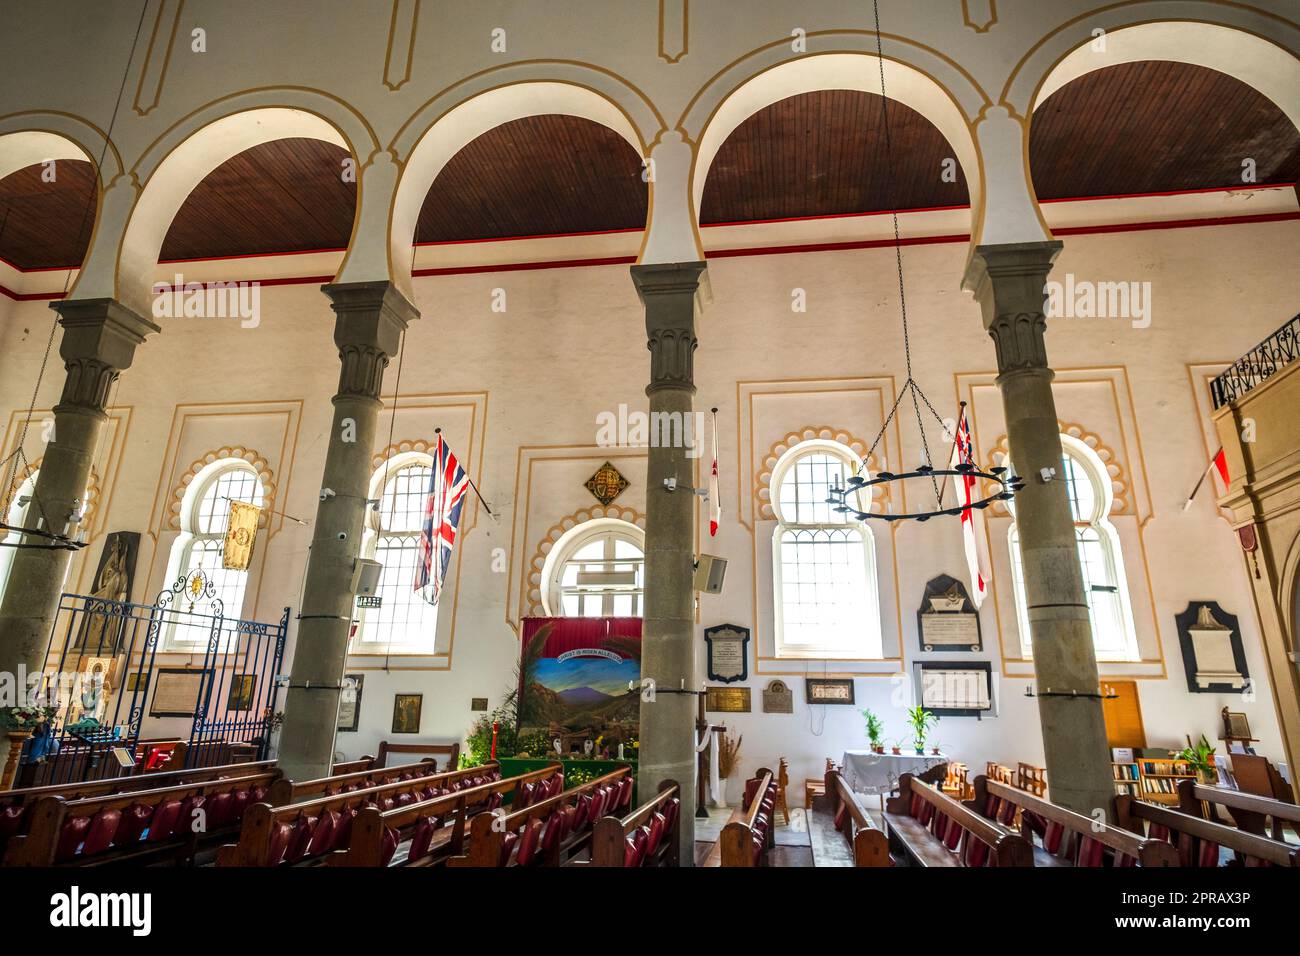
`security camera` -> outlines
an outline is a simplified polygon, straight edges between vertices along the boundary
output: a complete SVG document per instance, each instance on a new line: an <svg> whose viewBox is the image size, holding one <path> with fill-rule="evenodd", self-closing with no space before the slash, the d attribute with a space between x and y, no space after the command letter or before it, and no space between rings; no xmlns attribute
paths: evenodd
<svg viewBox="0 0 1300 956"><path fill-rule="evenodd" d="M341 541L347 540L347 534L344 530L337 533L337 539Z"/></svg>
<svg viewBox="0 0 1300 956"><path fill-rule="evenodd" d="M331 488L327 487L323 487L320 492L320 500L324 501L329 498L336 497L336 492Z"/></svg>
<svg viewBox="0 0 1300 956"><path fill-rule="evenodd" d="M1044 467L1040 469L1039 475L1041 483L1047 483L1054 479L1057 473L1055 468L1051 467Z"/></svg>

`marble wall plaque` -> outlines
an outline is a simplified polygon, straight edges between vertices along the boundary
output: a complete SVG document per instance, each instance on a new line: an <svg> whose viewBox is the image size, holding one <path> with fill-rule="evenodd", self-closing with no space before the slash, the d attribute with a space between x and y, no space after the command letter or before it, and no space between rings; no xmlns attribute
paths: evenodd
<svg viewBox="0 0 1300 956"><path fill-rule="evenodd" d="M764 713L793 714L793 691L782 681L773 679L762 692L762 708Z"/></svg>
<svg viewBox="0 0 1300 956"><path fill-rule="evenodd" d="M947 575L939 575L927 583L920 608L917 613L919 643L923 651L973 651L982 649L982 639L979 616L962 582Z"/></svg>
<svg viewBox="0 0 1300 956"><path fill-rule="evenodd" d="M725 624L705 629L704 635L707 647L707 680L728 683L742 681L748 679L747 648L750 638L750 629L735 625Z"/></svg>

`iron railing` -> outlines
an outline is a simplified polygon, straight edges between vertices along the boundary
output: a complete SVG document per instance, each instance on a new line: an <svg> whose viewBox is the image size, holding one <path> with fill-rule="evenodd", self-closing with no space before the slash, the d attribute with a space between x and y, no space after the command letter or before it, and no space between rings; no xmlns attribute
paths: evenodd
<svg viewBox="0 0 1300 956"><path fill-rule="evenodd" d="M1300 357L1300 313L1235 362L1211 382L1212 402L1215 410L1237 400Z"/></svg>

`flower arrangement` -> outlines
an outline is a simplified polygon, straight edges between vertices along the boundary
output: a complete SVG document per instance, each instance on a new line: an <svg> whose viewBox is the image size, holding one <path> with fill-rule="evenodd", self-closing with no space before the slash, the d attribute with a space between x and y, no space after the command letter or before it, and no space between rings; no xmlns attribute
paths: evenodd
<svg viewBox="0 0 1300 956"><path fill-rule="evenodd" d="M0 708L0 726L9 731L32 731L40 725L52 720L57 711L54 707L38 706L13 706L6 708Z"/></svg>

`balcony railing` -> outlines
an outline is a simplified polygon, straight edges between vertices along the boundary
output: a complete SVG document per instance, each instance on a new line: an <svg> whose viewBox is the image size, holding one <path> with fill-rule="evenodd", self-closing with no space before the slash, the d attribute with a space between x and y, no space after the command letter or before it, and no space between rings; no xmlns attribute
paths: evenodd
<svg viewBox="0 0 1300 956"><path fill-rule="evenodd" d="M1300 357L1300 314L1298 314L1214 379L1211 383L1212 400L1215 410L1236 401Z"/></svg>

